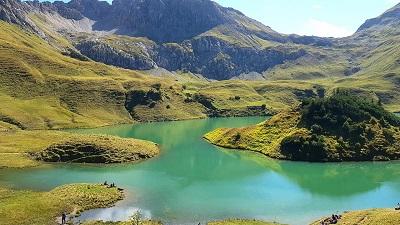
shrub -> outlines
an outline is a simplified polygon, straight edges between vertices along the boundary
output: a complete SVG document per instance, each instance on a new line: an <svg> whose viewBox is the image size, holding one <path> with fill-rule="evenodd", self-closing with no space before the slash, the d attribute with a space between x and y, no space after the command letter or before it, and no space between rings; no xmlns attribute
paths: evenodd
<svg viewBox="0 0 400 225"><path fill-rule="evenodd" d="M151 87L159 91L161 88L161 83L155 83L157 84L152 84Z"/></svg>
<svg viewBox="0 0 400 225"><path fill-rule="evenodd" d="M310 161L323 161L327 159L327 148L323 136L314 135L305 137L298 135L294 135L285 138L281 143L281 149L283 154L287 156L293 160Z"/></svg>

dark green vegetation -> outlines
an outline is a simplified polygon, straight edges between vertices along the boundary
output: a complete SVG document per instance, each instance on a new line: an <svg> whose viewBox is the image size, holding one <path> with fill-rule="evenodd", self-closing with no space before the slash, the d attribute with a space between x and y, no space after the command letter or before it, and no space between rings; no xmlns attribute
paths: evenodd
<svg viewBox="0 0 400 225"><path fill-rule="evenodd" d="M17 191L1 188L0 189L0 224L5 225L52 225L56 223L56 218L65 212L74 216L85 210L96 208L110 207L115 203L123 198L123 193L115 188L108 188L102 185L82 184L73 184L59 187L49 192Z"/></svg>
<svg viewBox="0 0 400 225"><path fill-rule="evenodd" d="M359 161L382 160L396 160L400 158L400 119L392 113L388 112L377 102L372 99L359 97L345 91L337 91L331 97L306 100L297 108L290 112L282 113L275 116L270 120L262 124L247 128L231 129L218 129L204 136L205 138L214 144L224 147L246 149L260 152L270 157L304 161Z"/></svg>
<svg viewBox="0 0 400 225"><path fill-rule="evenodd" d="M303 102L300 122L298 126L307 128L311 133L307 135L295 135L285 138L282 142L282 153L293 159L300 160L313 161L328 160L326 161L342 160L346 161L351 160L359 161L372 160L380 160L399 159L400 145L398 144L400 132L400 119L392 113L385 111L383 107L373 100L357 97L349 93L339 91L329 98L315 99ZM333 137L325 140L325 136L329 137Z"/></svg>

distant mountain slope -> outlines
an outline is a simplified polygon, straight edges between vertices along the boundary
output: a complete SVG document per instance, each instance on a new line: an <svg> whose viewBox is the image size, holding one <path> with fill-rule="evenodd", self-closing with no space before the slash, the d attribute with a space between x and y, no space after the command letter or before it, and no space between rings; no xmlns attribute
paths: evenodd
<svg viewBox="0 0 400 225"><path fill-rule="evenodd" d="M380 16L375 18L369 19L363 24L361 25L357 31L358 33L361 32L368 30L374 29L374 30L386 28L388 29L392 29L400 25L400 3L388 10Z"/></svg>
<svg viewBox="0 0 400 225"><path fill-rule="evenodd" d="M321 57L312 50L321 46L332 46L332 39L313 37L303 37L295 35L283 35L231 8L225 8L210 0L115 0L111 5L106 2L95 0L73 0L67 3L61 2L48 3L30 2L18 2L18 0L6 0L27 8L23 13L27 19L34 21L36 26L47 35L47 39L59 48L65 48L65 44L60 45L58 36L66 37L84 55L96 61L129 69L150 69L161 67L171 71L181 70L200 74L212 79L223 80L252 72L262 73L267 70L283 64L288 61L295 61L304 57L319 61ZM324 76L342 76L342 73L323 75ZM128 36L141 38L133 41ZM9 9L5 14L13 14ZM145 39L150 41L141 41Z"/></svg>

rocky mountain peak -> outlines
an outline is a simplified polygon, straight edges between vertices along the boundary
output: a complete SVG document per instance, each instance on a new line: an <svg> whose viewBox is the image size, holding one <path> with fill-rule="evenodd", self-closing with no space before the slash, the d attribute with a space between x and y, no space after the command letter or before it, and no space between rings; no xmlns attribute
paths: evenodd
<svg viewBox="0 0 400 225"><path fill-rule="evenodd" d="M101 30L116 29L118 34L125 34L135 36L145 36L158 42L179 42L191 38L225 22L225 18L223 8L210 0L118 0L114 0L112 4L112 9L107 16L97 23L96 29Z"/></svg>
<svg viewBox="0 0 400 225"><path fill-rule="evenodd" d="M30 5L25 3L26 2L21 2L18 0L0 0L0 20L2 20L9 23L16 24L26 29L27 30L33 31L37 33L40 33L35 25L27 16L27 11L28 13L31 9Z"/></svg>
<svg viewBox="0 0 400 225"><path fill-rule="evenodd" d="M27 11L27 7L26 5L15 0L0 0L0 19L10 23L12 23L20 25L25 25L27 24L25 16L25 12Z"/></svg>
<svg viewBox="0 0 400 225"><path fill-rule="evenodd" d="M371 28L380 28L396 24L400 24L400 3L388 10L384 13L378 17L370 19L369 19L362 25L360 27L357 32L361 32L365 30L367 30Z"/></svg>

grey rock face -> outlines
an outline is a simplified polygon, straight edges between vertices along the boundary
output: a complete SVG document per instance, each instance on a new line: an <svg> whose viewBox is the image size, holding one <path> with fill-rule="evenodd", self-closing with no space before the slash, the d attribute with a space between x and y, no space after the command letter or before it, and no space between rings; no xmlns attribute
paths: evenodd
<svg viewBox="0 0 400 225"><path fill-rule="evenodd" d="M224 42L212 37L205 37L177 44L167 44L155 45L154 51L150 46L146 52L140 52L134 54L113 48L107 43L97 41L84 41L75 46L83 54L96 61L129 69L135 69L146 70L161 67L171 71L182 70L202 74L208 78L219 80L229 79L244 73L256 72L261 73L270 68L283 63L287 60L295 60L306 55L307 51L300 49L292 49L288 47L280 46L261 50L253 48L241 48Z"/></svg>
<svg viewBox="0 0 400 225"><path fill-rule="evenodd" d="M123 68L132 69L147 70L157 67L156 63L150 58L140 54L136 55L129 54L123 51L114 48L106 44L101 42L91 41L85 41L79 44L75 47L80 50L82 54L83 54L92 59L96 61L105 63L106 64L118 66Z"/></svg>
<svg viewBox="0 0 400 225"><path fill-rule="evenodd" d="M221 7L209 0L119 0L115 0L112 5L112 9L107 16L96 23L95 29L100 30L117 29L117 34L131 35L136 36L145 36L157 42L179 42L191 38L204 32L216 26L225 22L224 12Z"/></svg>
<svg viewBox="0 0 400 225"><path fill-rule="evenodd" d="M26 17L26 14L30 9L28 5L14 0L0 0L0 20L19 25L24 28L30 30L36 30L36 28L34 24Z"/></svg>

